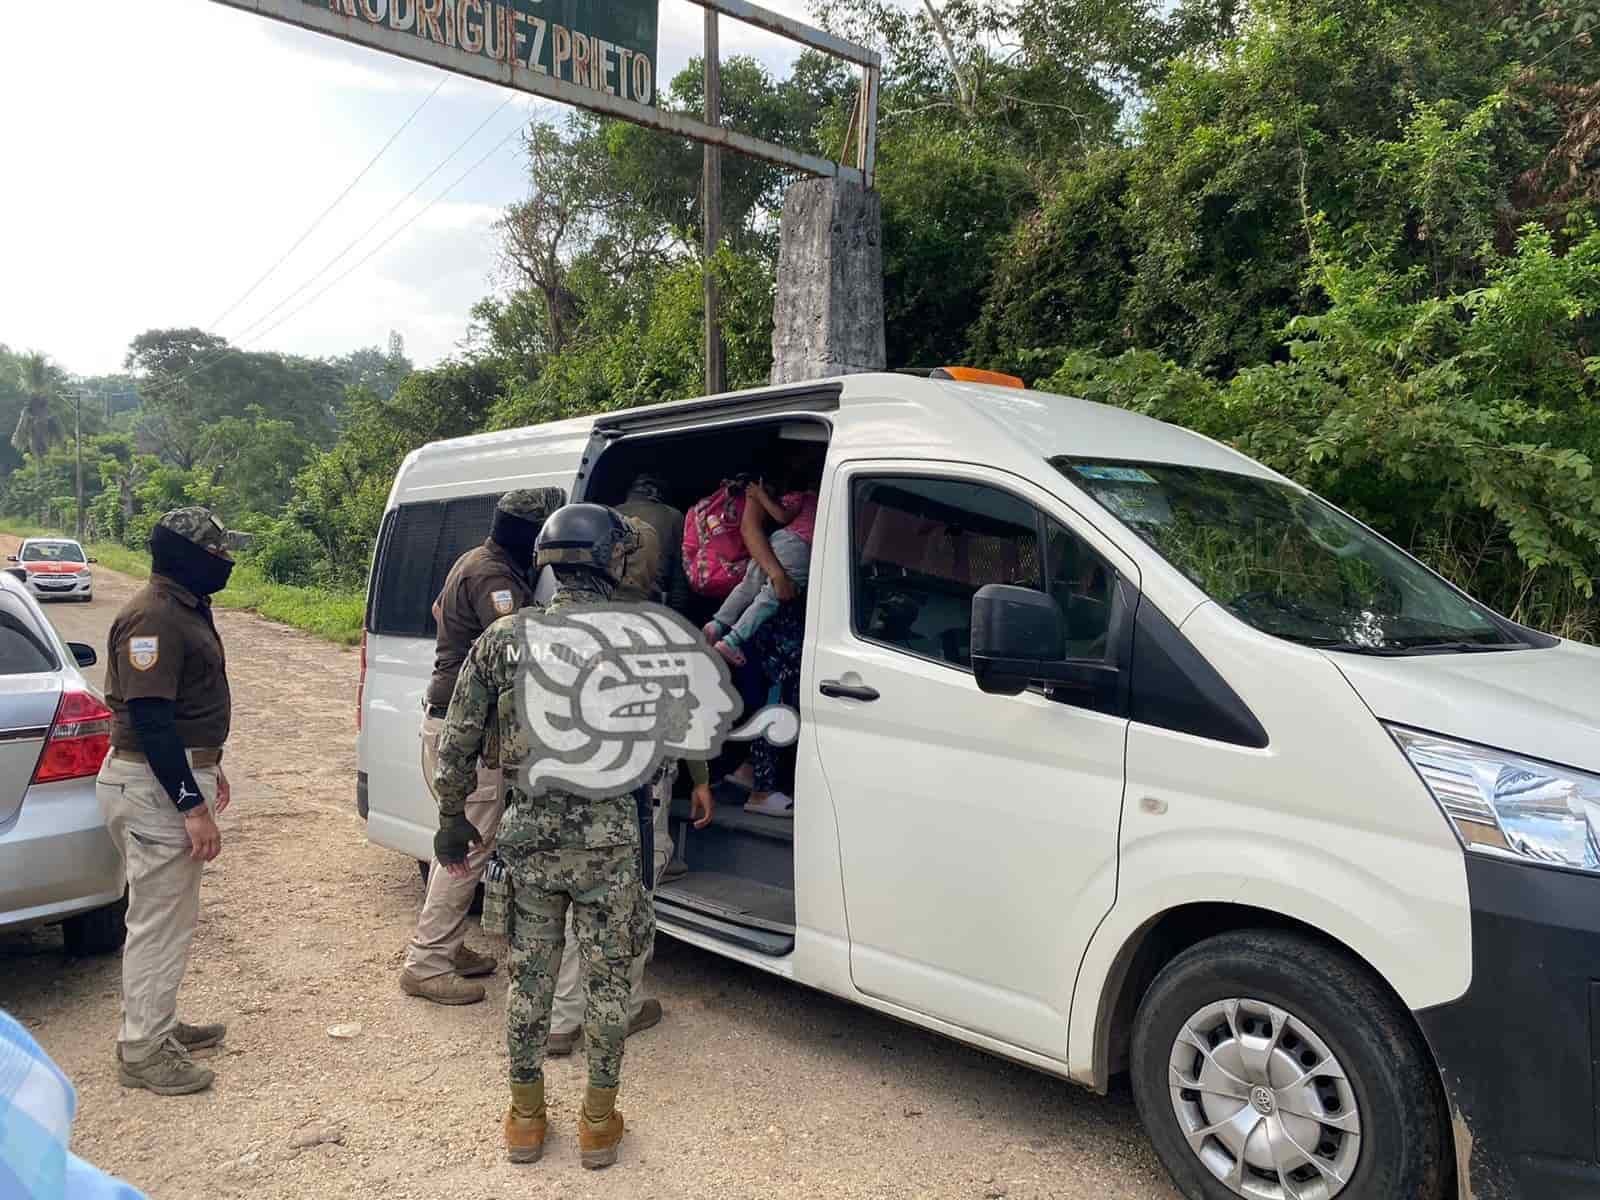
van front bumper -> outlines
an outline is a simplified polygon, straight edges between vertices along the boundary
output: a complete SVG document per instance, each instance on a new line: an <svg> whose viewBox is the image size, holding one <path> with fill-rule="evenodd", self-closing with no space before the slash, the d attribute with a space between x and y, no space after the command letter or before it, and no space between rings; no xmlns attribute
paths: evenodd
<svg viewBox="0 0 1600 1200"><path fill-rule="evenodd" d="M1600 876L1488 858L1469 852L1466 861L1472 916L1473 983L1462 999L1416 1013L1441 1073L1452 1120L1461 1196L1481 1200L1590 1200L1600 1194L1600 901Z"/></svg>

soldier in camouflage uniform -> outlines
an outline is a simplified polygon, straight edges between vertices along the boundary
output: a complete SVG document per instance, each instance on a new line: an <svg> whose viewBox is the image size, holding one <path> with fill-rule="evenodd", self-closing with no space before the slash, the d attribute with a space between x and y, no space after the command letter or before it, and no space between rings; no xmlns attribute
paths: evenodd
<svg viewBox="0 0 1600 1200"><path fill-rule="evenodd" d="M593 1169L615 1163L624 1125L615 1105L628 1020L630 964L653 936L653 914L639 875L640 834L635 800L631 792L595 800L553 788L525 795L518 769L532 754L530 725L519 710L517 681L523 647L520 615L493 623L472 647L456 683L439 743L434 788L441 813L435 848L441 864L460 863L481 837L464 813L464 800L474 787L488 713L496 711L509 796L496 844L511 881L513 924L508 1012L511 1106L504 1123L508 1157L515 1162L536 1162L542 1154L546 1125L543 1069L553 996L569 907L587 970L586 1033L589 1079L578 1123L582 1166ZM638 538L617 513L600 505L574 503L548 517L537 541L537 566L552 566L558 590L542 611L550 613L609 602Z"/></svg>

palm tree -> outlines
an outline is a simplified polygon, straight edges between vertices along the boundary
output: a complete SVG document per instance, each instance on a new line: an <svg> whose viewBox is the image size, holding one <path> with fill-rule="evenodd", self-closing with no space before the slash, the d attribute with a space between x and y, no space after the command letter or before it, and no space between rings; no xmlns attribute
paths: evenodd
<svg viewBox="0 0 1600 1200"><path fill-rule="evenodd" d="M35 351L19 357L19 384L27 397L11 441L19 453L32 453L36 460L42 460L51 444L64 438L64 427L52 408L52 400L59 384L60 370L51 363L45 354Z"/></svg>

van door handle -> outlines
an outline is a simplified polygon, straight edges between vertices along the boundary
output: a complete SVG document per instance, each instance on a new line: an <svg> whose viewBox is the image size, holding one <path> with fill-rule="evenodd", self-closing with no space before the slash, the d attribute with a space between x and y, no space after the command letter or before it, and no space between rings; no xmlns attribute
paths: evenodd
<svg viewBox="0 0 1600 1200"><path fill-rule="evenodd" d="M838 680L822 680L819 686L820 693L826 697L845 698L866 702L873 701L879 698L880 693L871 686L846 684Z"/></svg>

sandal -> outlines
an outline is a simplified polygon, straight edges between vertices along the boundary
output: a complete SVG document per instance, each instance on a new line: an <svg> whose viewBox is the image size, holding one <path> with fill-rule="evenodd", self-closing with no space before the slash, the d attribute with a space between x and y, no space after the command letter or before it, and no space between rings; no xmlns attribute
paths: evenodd
<svg viewBox="0 0 1600 1200"><path fill-rule="evenodd" d="M788 794L778 791L770 792L763 800L749 800L744 806L744 811L768 816L793 819L794 801Z"/></svg>

